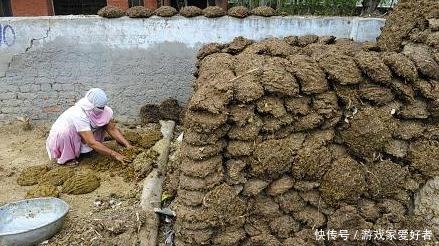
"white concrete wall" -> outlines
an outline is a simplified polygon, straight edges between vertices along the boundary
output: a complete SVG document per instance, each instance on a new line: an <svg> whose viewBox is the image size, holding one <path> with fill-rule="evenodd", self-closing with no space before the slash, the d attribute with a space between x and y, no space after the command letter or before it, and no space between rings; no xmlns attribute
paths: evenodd
<svg viewBox="0 0 439 246"><path fill-rule="evenodd" d="M243 36L257 41L268 37L280 37L305 34L332 35L342 38L352 38L358 41L373 41L377 38L384 23L384 19L349 17L250 17L243 19L227 17L209 19L204 17L186 18L177 16L170 18L131 19L126 17L117 19L106 19L95 16L0 18L0 120L6 120L25 115L35 119L53 119L64 109L70 105L90 87L97 86L107 90L116 113L122 120L135 119L142 104L159 102L167 97L174 97L185 103L190 95L192 75L197 50L204 44L214 42L228 42L237 36Z"/></svg>

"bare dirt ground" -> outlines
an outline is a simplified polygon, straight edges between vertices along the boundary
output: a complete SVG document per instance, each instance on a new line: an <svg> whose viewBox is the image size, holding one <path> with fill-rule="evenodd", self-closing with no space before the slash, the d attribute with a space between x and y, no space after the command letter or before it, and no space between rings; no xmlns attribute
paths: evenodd
<svg viewBox="0 0 439 246"><path fill-rule="evenodd" d="M45 150L45 131L46 127L39 127L31 131L26 131L22 130L19 124L4 124L0 126L0 134L1 138L0 145L0 186L3 192L0 193L0 204L19 200L24 198L29 187L25 187L19 186L16 182L18 175L23 168L36 165L46 164L50 163Z"/></svg>
<svg viewBox="0 0 439 246"><path fill-rule="evenodd" d="M135 228L140 228L142 221L137 212L139 191L135 182L128 183L124 181L122 177L116 176L110 177L109 172L98 172L101 184L99 188L90 193L81 195L74 195L60 194L60 198L67 202L71 208L61 232L53 238L43 244L50 245L64 245L72 243L76 245L117 245L121 243L125 245L138 245L138 239L132 234L137 234ZM17 185L17 178L22 170L26 167L38 165L48 165L52 167L57 165L49 160L45 148L45 141L48 130L48 126L38 126L30 131L24 131L19 123L0 125L0 190L0 205L23 199L31 186L21 186ZM134 220L133 224L126 223ZM117 214L121 215L115 218Z"/></svg>
<svg viewBox="0 0 439 246"><path fill-rule="evenodd" d="M49 160L45 148L45 143L46 133L48 128L44 126L39 126L31 131L25 131L20 129L20 125L12 124L0 125L0 135L2 140L0 142L0 186L4 192L0 192L0 204L19 200L24 198L29 187L23 186L19 186L16 181L17 177L23 168L38 165L47 165L55 167L57 165ZM105 197L111 194L128 195L134 190L136 184L124 182L122 177L111 177L107 174L101 172L100 176L101 180L101 186L92 193L80 195L73 195L61 194L61 198L68 202L72 208L72 212L86 208L93 204L94 200L98 197Z"/></svg>

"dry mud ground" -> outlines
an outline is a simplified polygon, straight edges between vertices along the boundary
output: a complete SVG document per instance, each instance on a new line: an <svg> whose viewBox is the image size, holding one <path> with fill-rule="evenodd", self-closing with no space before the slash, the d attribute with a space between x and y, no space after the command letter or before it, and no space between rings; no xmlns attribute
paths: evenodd
<svg viewBox="0 0 439 246"><path fill-rule="evenodd" d="M134 221L140 222L133 226L138 227L142 224L135 211L138 204L136 183L127 183L119 176L110 177L108 173L99 173L101 185L98 189L88 194L80 195L74 195L60 194L60 198L67 202L71 208L62 231L48 242L44 243L48 245L64 245L68 242L77 245L117 245L123 242L124 245L136 245L137 241L125 223L115 224L108 224L106 218L115 221L115 214L126 215L124 220L131 220L130 216L135 216ZM38 165L45 165L56 166L48 158L45 148L45 143L48 127L44 126L35 127L32 131L24 131L20 124L1 124L0 129L0 206L7 203L23 199L30 187L19 186L16 181L19 174L23 168ZM88 233L87 229L91 230L93 234ZM90 240L95 238L95 244ZM109 206L109 202L113 203L113 206ZM91 223L98 220L99 223Z"/></svg>

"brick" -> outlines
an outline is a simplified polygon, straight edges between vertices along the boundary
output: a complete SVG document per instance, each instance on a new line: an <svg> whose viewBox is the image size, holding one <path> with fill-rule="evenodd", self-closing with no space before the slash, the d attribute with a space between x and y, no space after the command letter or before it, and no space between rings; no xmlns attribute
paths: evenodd
<svg viewBox="0 0 439 246"><path fill-rule="evenodd" d="M45 99L47 98L42 98L40 104L37 105L43 107L54 105L58 105L58 98L51 98Z"/></svg>
<svg viewBox="0 0 439 246"><path fill-rule="evenodd" d="M6 92L16 92L18 89L18 87L13 85L4 85L0 86L0 94ZM0 84L2 83L1 81Z"/></svg>
<svg viewBox="0 0 439 246"><path fill-rule="evenodd" d="M34 79L34 83L37 84L46 84L51 85L49 84L55 82L53 78L41 77L37 77Z"/></svg>
<svg viewBox="0 0 439 246"><path fill-rule="evenodd" d="M24 93L17 93L17 98L20 100L26 100L30 101L34 100L38 97L37 94L31 92L28 92Z"/></svg>
<svg viewBox="0 0 439 246"><path fill-rule="evenodd" d="M62 84L56 83L52 85L52 90L57 91L62 91Z"/></svg>
<svg viewBox="0 0 439 246"><path fill-rule="evenodd" d="M23 101L18 99L9 99L5 100L2 100L0 103L1 107L0 108L5 107L18 107L23 104Z"/></svg>
<svg viewBox="0 0 439 246"><path fill-rule="evenodd" d="M124 10L128 9L129 5L128 6L128 1L126 0L107 0L107 5L115 6L120 8Z"/></svg>
<svg viewBox="0 0 439 246"><path fill-rule="evenodd" d="M157 9L158 8L157 1L158 0L144 0L144 5L145 7L150 9L153 10Z"/></svg>
<svg viewBox="0 0 439 246"><path fill-rule="evenodd" d="M4 114L18 113L20 109L19 107L2 107L1 112Z"/></svg>
<svg viewBox="0 0 439 246"><path fill-rule="evenodd" d="M28 86L29 85L33 85L35 80L32 74L28 74L31 76L24 76L21 78L14 78L15 80L15 84L19 86L23 86L24 85ZM17 81L20 81L18 84Z"/></svg>
<svg viewBox="0 0 439 246"><path fill-rule="evenodd" d="M52 4L52 0L13 0L12 2L11 0L11 5L13 16L49 16L54 15L53 10Z"/></svg>
<svg viewBox="0 0 439 246"><path fill-rule="evenodd" d="M37 93L36 93L41 100L46 101L50 99L57 99L59 97L57 92L53 91L41 91Z"/></svg>
<svg viewBox="0 0 439 246"><path fill-rule="evenodd" d="M50 84L46 83L42 84L41 85L41 91L46 92L50 91L52 90L52 86Z"/></svg>
<svg viewBox="0 0 439 246"><path fill-rule="evenodd" d="M61 111L61 110L60 106L56 105L52 105L52 106L43 107L43 112L48 113L57 113Z"/></svg>
<svg viewBox="0 0 439 246"><path fill-rule="evenodd" d="M8 115L9 114L4 113L0 113L0 121L5 121L9 118Z"/></svg>
<svg viewBox="0 0 439 246"><path fill-rule="evenodd" d="M66 84L56 83L52 85L52 90L60 92L62 91L66 91L67 92L73 90L73 86L70 84Z"/></svg>
<svg viewBox="0 0 439 246"><path fill-rule="evenodd" d="M15 99L16 97L16 93L12 92L7 92L5 93L0 93L0 100Z"/></svg>
<svg viewBox="0 0 439 246"><path fill-rule="evenodd" d="M40 85L32 84L28 84L30 85L25 85L19 86L19 91L23 93L31 92L35 92L40 91L41 88Z"/></svg>

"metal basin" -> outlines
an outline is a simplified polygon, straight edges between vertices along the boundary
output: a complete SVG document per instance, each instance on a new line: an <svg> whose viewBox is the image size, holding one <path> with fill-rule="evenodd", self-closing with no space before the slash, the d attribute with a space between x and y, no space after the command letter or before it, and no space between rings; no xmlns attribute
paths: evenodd
<svg viewBox="0 0 439 246"><path fill-rule="evenodd" d="M69 205L61 199L55 198L37 198L33 199L29 199L7 204L1 207L0 208L0 246L21 246L34 245L50 238L60 230L63 224L65 216L69 210Z"/></svg>

